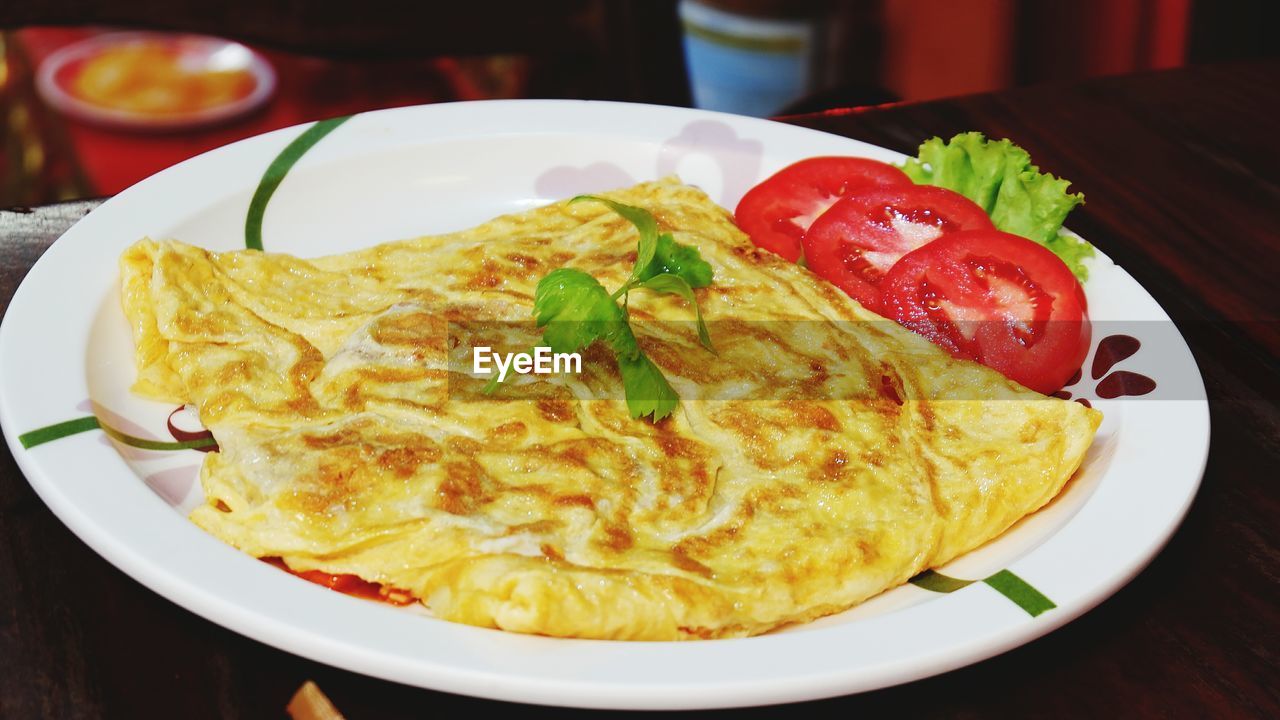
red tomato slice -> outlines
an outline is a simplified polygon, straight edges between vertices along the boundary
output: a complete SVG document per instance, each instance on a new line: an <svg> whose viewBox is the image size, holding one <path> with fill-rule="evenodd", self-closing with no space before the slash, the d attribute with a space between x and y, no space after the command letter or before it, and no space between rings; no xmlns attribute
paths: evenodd
<svg viewBox="0 0 1280 720"><path fill-rule="evenodd" d="M1082 300L1083 291L1066 265L1051 251L1025 238L993 230L978 230L948 234L903 256L881 282L883 313L960 357L976 360L1024 386L1046 394L1059 390L1081 365L1089 347L1091 328Z"/></svg>
<svg viewBox="0 0 1280 720"><path fill-rule="evenodd" d="M941 187L922 185L876 188L846 196L837 202L814 222L802 239L804 255L811 270L838 286L869 309L878 310L881 303L880 281L899 258L947 233L993 228L992 222L982 208L958 193Z"/></svg>
<svg viewBox="0 0 1280 720"><path fill-rule="evenodd" d="M847 157L816 157L803 160L782 169L747 192L736 208L735 219L739 227L750 236L755 244L794 262L800 258L801 238L815 220L842 196L859 190L882 185L906 185L912 182L902 171L891 165L870 159Z"/></svg>

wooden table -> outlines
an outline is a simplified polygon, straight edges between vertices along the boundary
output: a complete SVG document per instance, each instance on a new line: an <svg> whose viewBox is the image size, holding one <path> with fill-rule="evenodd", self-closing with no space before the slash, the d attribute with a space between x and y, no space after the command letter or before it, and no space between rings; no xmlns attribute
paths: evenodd
<svg viewBox="0 0 1280 720"><path fill-rule="evenodd" d="M890 712L921 716L1079 716L1280 717L1280 610L1280 413L1277 409L1280 345L1276 283L1280 276L1280 62L1268 61L1111 78L1065 87L1041 87L936 102L787 118L793 122L909 152L925 137L973 129L1013 138L1047 169L1073 180L1089 199L1069 223L1132 274L1176 320L1197 358L1209 392L1214 439L1202 490L1182 528L1148 570L1100 607L1055 633L996 658L943 676L862 695L752 713L834 711L851 718ZM282 708L302 682L311 677L350 719L471 716L490 709L562 717L562 711L500 704L414 689L337 670L276 650L205 621L134 582L83 545L38 500L5 449L0 464L0 718L151 717L214 718L283 717ZM6 306L20 279L49 244L97 203L82 201L0 214L0 294Z"/></svg>

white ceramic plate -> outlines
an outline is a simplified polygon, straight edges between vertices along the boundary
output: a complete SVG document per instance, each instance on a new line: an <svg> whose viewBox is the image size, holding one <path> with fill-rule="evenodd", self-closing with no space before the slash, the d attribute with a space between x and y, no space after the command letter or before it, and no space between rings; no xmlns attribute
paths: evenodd
<svg viewBox="0 0 1280 720"><path fill-rule="evenodd" d="M200 127L230 120L253 111L269 100L276 87L276 75L268 61L245 45L219 38L197 35L145 32L122 32L93 36L60 48L42 62L37 73L37 88L43 99L54 107L76 118L104 126L143 131L167 131ZM247 94L228 102L181 113L151 114L97 104L80 97L70 88L74 73L85 62L106 51L137 45L163 46L172 50L178 58L179 66L190 72L242 70L250 74L254 84Z"/></svg>
<svg viewBox="0 0 1280 720"><path fill-rule="evenodd" d="M772 122L684 109L577 101L506 101L403 108L266 134L196 157L140 183L102 205L65 234L36 264L16 294L0 329L0 421L10 447L34 488L62 521L105 558L150 588L215 622L264 642L322 662L410 684L485 697L538 703L619 708L689 708L774 703L856 692L932 675L1001 653L1063 625L1109 596L1144 567L1176 528L1195 494L1208 450L1208 416L1202 382L1189 350L1162 310L1130 276L1101 255L1093 261L1087 289L1097 341L1117 328L1141 341L1141 348L1116 368L1155 379L1156 388L1142 397L1099 398L1090 375L1069 389L1107 415L1082 470L1059 498L997 540L940 570L949 577L982 580L947 593L906 584L838 616L756 638L677 643L633 643L548 639L464 626L327 591L237 552L188 523L182 511L200 500L194 472L203 458L196 450L159 451L127 446L94 429L38 444L40 428L83 429L101 422L135 438L174 441L165 423L173 408L135 398L127 391L134 374L128 330L118 306L117 256L140 236L171 237L214 249L244 248L250 204L266 209L261 234L267 249L312 257L410 236L454 230L584 191L596 191L677 172L730 208L748 187L789 162L818 154L850 154L895 161L898 154L857 141ZM258 185L269 166L288 173L273 194ZM948 590L936 575L925 586Z"/></svg>

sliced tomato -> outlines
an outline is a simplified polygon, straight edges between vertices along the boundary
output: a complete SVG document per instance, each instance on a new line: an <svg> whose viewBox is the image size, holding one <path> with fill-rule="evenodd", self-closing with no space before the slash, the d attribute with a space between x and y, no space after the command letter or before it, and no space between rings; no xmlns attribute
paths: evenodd
<svg viewBox="0 0 1280 720"><path fill-rule="evenodd" d="M1049 250L1025 238L993 230L976 230L947 234L901 257L881 282L883 314L926 337L958 357L973 359L1032 389L1047 394L1059 390L1082 364L1089 346L1091 327L1082 301L1083 291L1066 265Z"/></svg>
<svg viewBox="0 0 1280 720"><path fill-rule="evenodd" d="M802 237L812 223L839 199L848 193L883 185L908 185L912 182L901 170L889 164L864 158L844 157L816 157L802 160L784 168L748 191L735 209L735 219L739 227L750 236L755 244L794 262L800 258Z"/></svg>
<svg viewBox="0 0 1280 720"><path fill-rule="evenodd" d="M914 184L906 186L880 187L854 193L842 198L816 220L805 234L802 241L803 251L809 268L842 289L869 309L878 311L880 306L879 282L900 257L945 234L967 230L994 229L991 220L983 209L959 193L940 187Z"/></svg>

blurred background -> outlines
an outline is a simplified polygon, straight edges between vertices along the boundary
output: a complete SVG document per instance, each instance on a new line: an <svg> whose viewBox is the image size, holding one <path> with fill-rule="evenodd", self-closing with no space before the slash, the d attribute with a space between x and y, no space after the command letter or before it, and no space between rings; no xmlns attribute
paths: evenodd
<svg viewBox="0 0 1280 720"><path fill-rule="evenodd" d="M73 198L111 195L176 162L235 140L306 121L380 108L448 101L527 97L609 99L700 107L763 117L918 101L1020 86L1276 55L1280 46L1271 35L1280 3L1209 0L965 0L554 0L454 3L363 0L357 3L323 3L298 0L113 0L17 0L0 4L0 207L32 205Z"/></svg>

